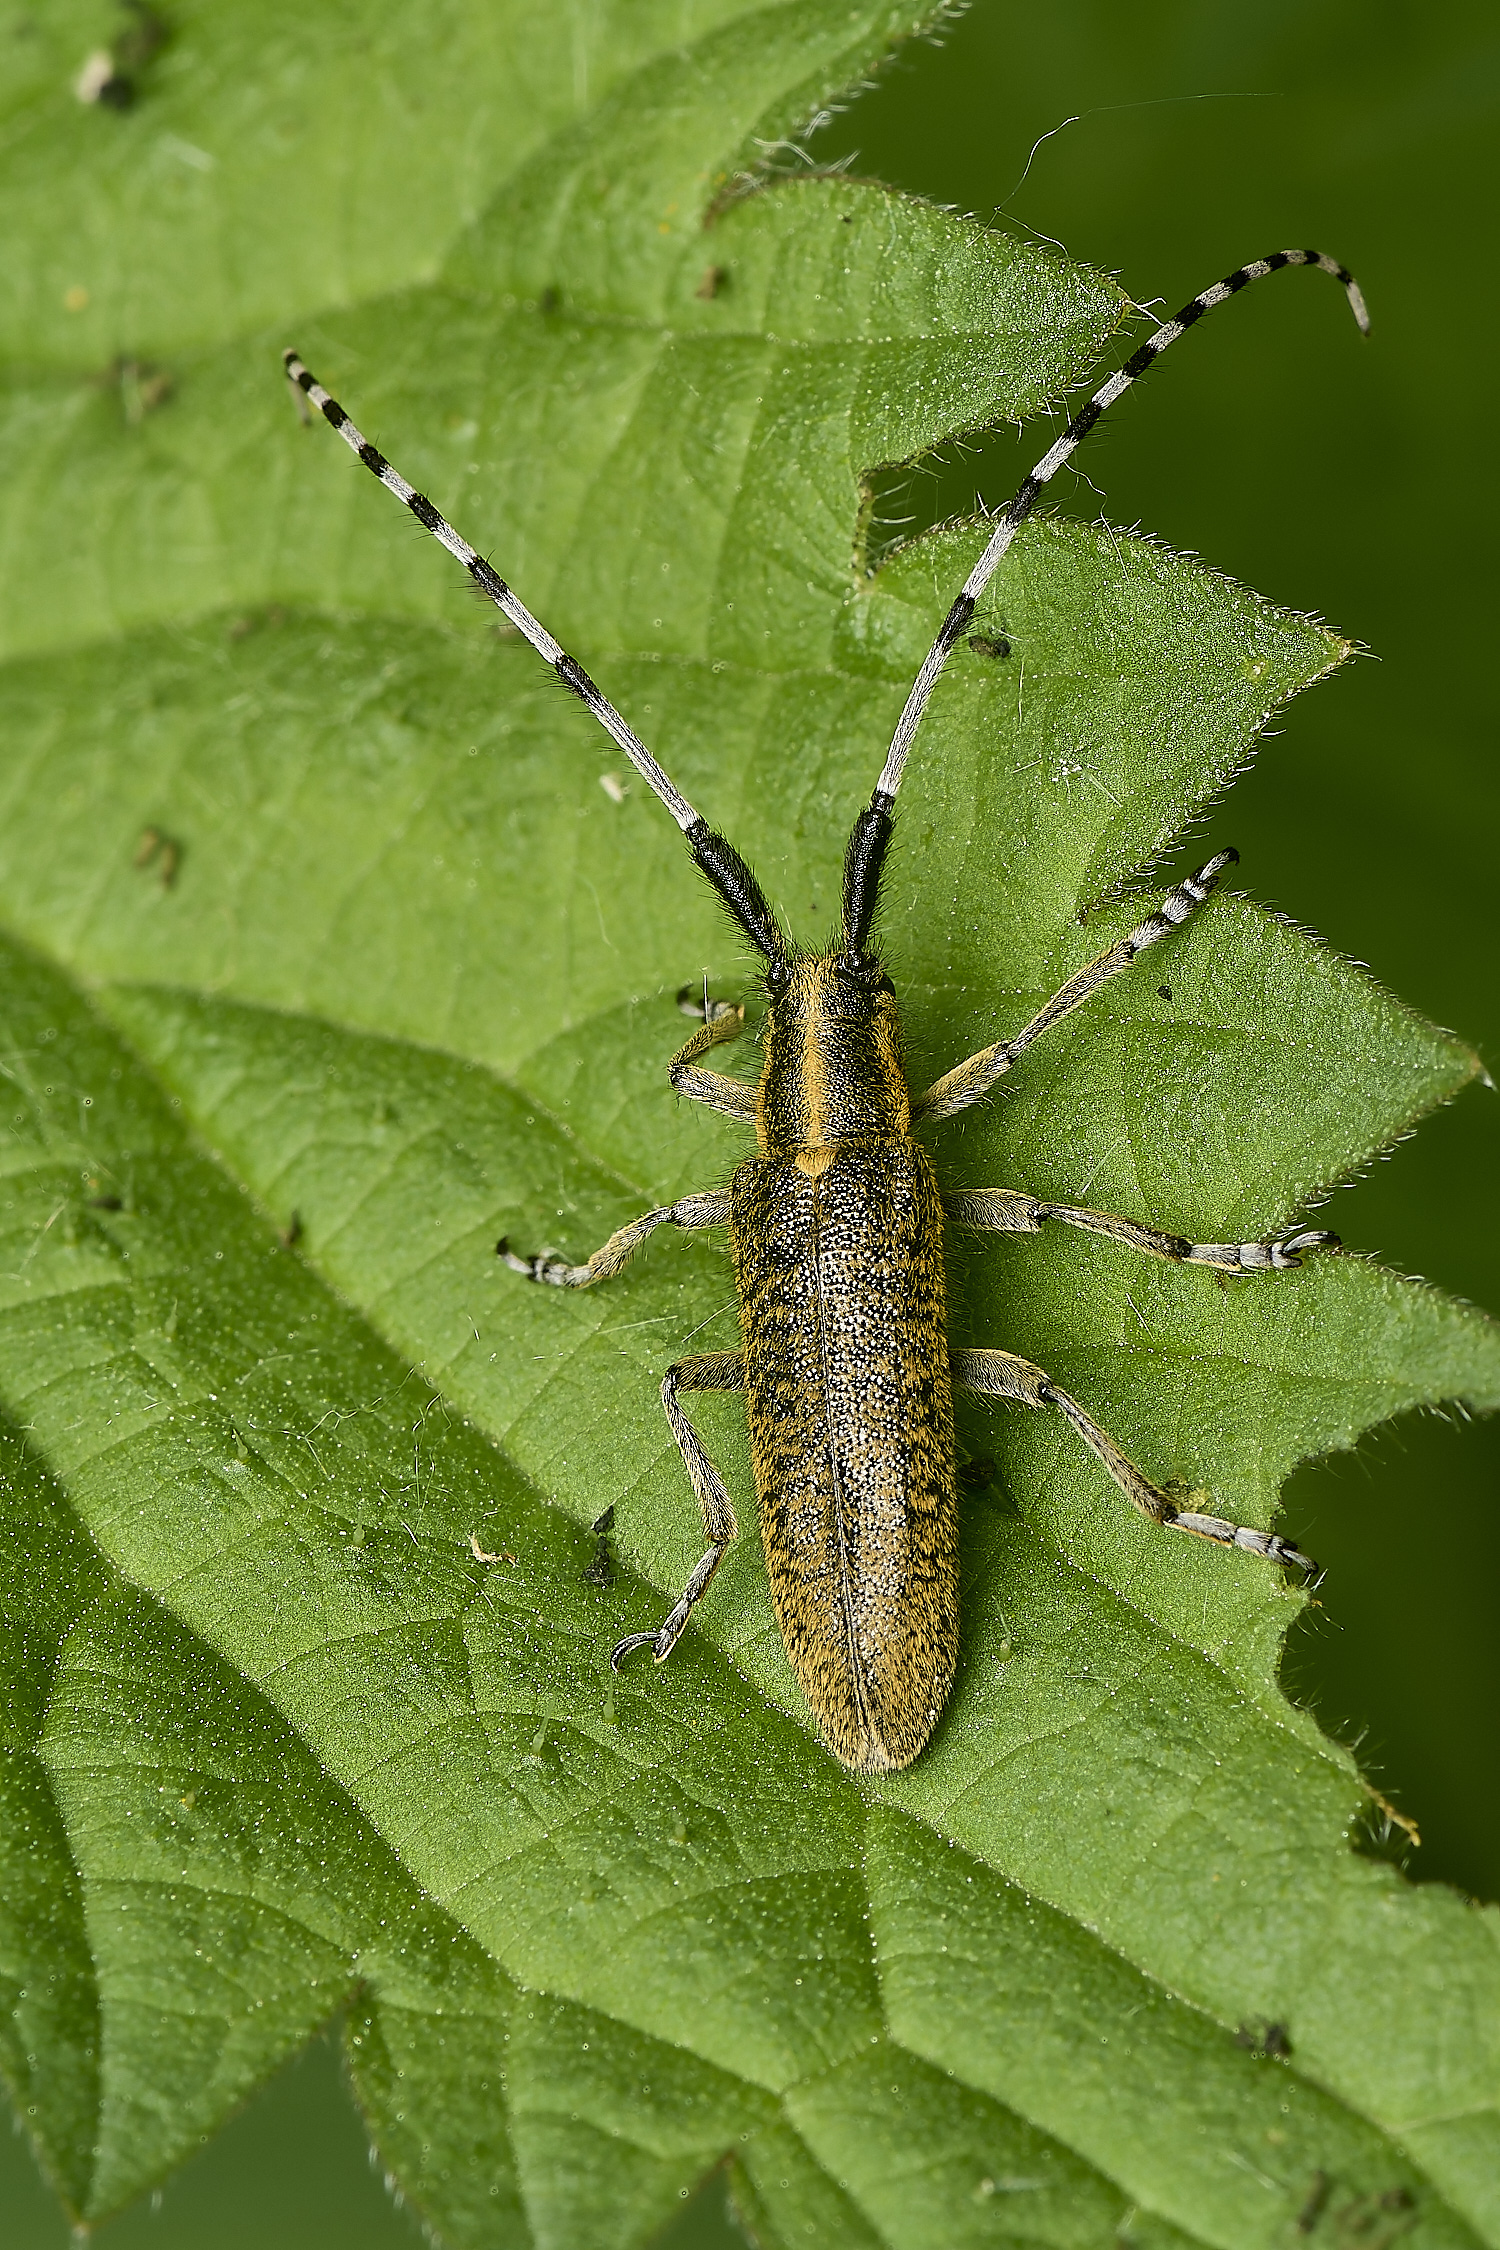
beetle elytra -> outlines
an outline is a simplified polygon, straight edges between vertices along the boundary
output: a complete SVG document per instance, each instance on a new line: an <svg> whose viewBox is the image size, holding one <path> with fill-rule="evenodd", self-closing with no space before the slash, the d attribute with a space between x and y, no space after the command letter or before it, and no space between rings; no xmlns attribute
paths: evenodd
<svg viewBox="0 0 1500 2250"><path fill-rule="evenodd" d="M1284 266L1315 265L1342 283L1362 331L1370 322L1354 279L1330 257L1300 249L1247 264L1194 298L1094 394L1019 488L953 605L912 686L870 804L858 815L844 857L842 930L827 948L808 952L790 940L743 857L685 799L611 703L490 567L362 435L292 351L286 372L368 467L462 563L473 580L599 720L680 826L694 860L765 964L764 1063L758 1088L706 1068L704 1057L743 1029L743 1009L703 997L703 1023L668 1068L676 1092L756 1128L757 1150L724 1189L689 1196L630 1221L582 1265L496 1246L510 1267L536 1282L577 1289L614 1277L658 1226L730 1228L743 1348L678 1361L662 1382L662 1404L702 1511L707 1547L666 1621L617 1645L612 1665L644 1645L666 1660L737 1530L729 1495L680 1403L688 1391L744 1392L772 1602L792 1665L830 1748L848 1768L870 1773L907 1766L927 1744L952 1686L958 1655L958 1534L952 1388L1062 1413L1132 1503L1156 1524L1310 1571L1311 1561L1275 1534L1180 1509L1040 1367L1000 1349L949 1351L946 1327L943 1226L1029 1234L1056 1220L1139 1252L1234 1273L1286 1271L1339 1240L1321 1229L1248 1244L1198 1243L1124 1218L999 1187L945 1195L913 1125L950 1116L984 1097L1030 1046L1201 906L1235 852L1219 851L1128 935L1065 983L1021 1031L967 1058L914 1099L905 1080L896 996L872 936L901 772L933 685L1011 541L1043 489L1105 410L1190 326L1249 282Z"/></svg>

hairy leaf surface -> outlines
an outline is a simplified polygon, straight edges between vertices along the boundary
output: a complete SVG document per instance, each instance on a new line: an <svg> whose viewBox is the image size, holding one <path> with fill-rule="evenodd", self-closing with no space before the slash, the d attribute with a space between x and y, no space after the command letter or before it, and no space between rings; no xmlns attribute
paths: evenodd
<svg viewBox="0 0 1500 2250"><path fill-rule="evenodd" d="M582 1256L643 1205L726 1179L745 1137L667 1091L684 980L746 991L751 971L664 817L572 701L279 381L288 342L575 651L809 939L835 921L840 853L917 664L985 532L951 525L872 564L876 476L962 431L1055 408L1130 310L1102 277L876 186L765 169L796 129L919 25L914 4L512 5L488 9L182 10L125 115L76 103L67 77L111 27L80 5L47 10L0 151L15 256L3 285L0 935L8 1139L0 1173L0 1354L7 1754L0 1768L0 2066L69 2209L98 2219L164 2175L335 2011L381 2160L454 2246L642 2244L716 2162L767 2246L1212 2245L1500 2243L1500 1920L1350 1850L1365 1794L1352 1761L1280 1696L1275 1663L1301 1596L1268 1570L1144 1526L1060 1421L966 1408L965 1606L959 1687L931 1748L908 1774L856 1784L818 1746L772 1623L736 1404L697 1406L746 1528L670 1664L610 1675L609 1646L660 1617L702 1549L695 1510L654 1394L670 1361L737 1336L723 1244L661 1237L626 1278L589 1296L530 1289L495 1261L496 1237ZM882 926L918 1081L1008 1030L1136 919L1273 712L1343 659L1347 643L1143 538L1047 516L1025 528L974 622L935 697L906 782ZM1248 1238L1291 1221L1474 1073L1473 1057L1299 930L1225 895L1018 1066L999 1099L928 1136L948 1183L1020 1185L1213 1239ZM1500 1403L1500 1349L1481 1317L1351 1255L1243 1281L1050 1238L955 1246L953 1337L1037 1358L1149 1469L1263 1525L1291 1466L1423 1402ZM613 1582L598 1584L591 1522L613 1505Z"/></svg>

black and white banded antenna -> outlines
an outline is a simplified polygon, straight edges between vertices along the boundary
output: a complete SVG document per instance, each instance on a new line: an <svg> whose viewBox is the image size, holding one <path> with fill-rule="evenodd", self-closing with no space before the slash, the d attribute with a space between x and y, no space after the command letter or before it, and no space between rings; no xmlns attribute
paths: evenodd
<svg viewBox="0 0 1500 2250"><path fill-rule="evenodd" d="M788 944L752 872L735 848L713 830L673 783L629 725L575 659L567 653L486 561L364 436L291 348L282 354L288 380L315 406L371 473L404 503L416 518L463 565L478 588L526 638L566 688L583 701L669 812L683 833L694 858L745 934L769 962L782 960Z"/></svg>
<svg viewBox="0 0 1500 2250"><path fill-rule="evenodd" d="M1075 414L1060 437L1020 485L949 612L910 690L863 824L888 816L899 788L908 752L933 688L949 654L971 620L979 600L1019 528L1032 511L1043 490L1104 413L1203 315L1231 298L1252 281L1289 266L1314 266L1341 282L1361 332L1370 333L1370 320L1362 293L1350 272L1330 256L1306 248L1279 251L1247 264L1199 293L1145 342Z"/></svg>

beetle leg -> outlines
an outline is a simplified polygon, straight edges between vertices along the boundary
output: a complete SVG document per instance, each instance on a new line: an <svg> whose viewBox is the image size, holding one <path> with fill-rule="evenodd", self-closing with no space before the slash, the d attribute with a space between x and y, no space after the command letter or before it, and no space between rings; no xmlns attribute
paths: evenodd
<svg viewBox="0 0 1500 2250"><path fill-rule="evenodd" d="M657 1662L663 1662L676 1644L692 1609L705 1591L729 1543L737 1536L738 1526L727 1493L694 1428L678 1404L679 1390L743 1390L745 1383L743 1355L736 1351L694 1356L669 1368L661 1386L662 1404L701 1508L708 1549L695 1567L680 1599L656 1632L631 1634L620 1641L611 1654L611 1668L618 1671L624 1657L640 1646L651 1645Z"/></svg>
<svg viewBox="0 0 1500 2250"><path fill-rule="evenodd" d="M1309 1577L1316 1574L1317 1564L1277 1535L1253 1527L1236 1525L1220 1518L1178 1509L1168 1495L1149 1481L1097 1423L1039 1367L1019 1356L992 1349L953 1351L950 1356L954 1385L985 1396L1006 1399L1036 1407L1056 1406L1135 1506L1152 1522L1301 1569Z"/></svg>
<svg viewBox="0 0 1500 2250"><path fill-rule="evenodd" d="M1238 859L1238 853L1229 848L1216 855L1167 895L1160 908L1103 954L1068 980L1028 1024L1012 1037L977 1052L930 1086L912 1105L912 1121L946 1118L982 1098L1028 1046L1092 996L1107 980L1128 967L1141 952L1168 935L1208 898L1224 868Z"/></svg>
<svg viewBox="0 0 1500 2250"><path fill-rule="evenodd" d="M708 998L705 992L702 1026L672 1059L667 1071L675 1093L731 1116L754 1121L758 1107L758 1088L696 1066L696 1058L714 1047L738 1037L743 1029L744 1011L741 1005ZM689 987L679 995L679 1006L684 1006ZM688 1013L701 1013L696 1004Z"/></svg>
<svg viewBox="0 0 1500 2250"><path fill-rule="evenodd" d="M684 1197L672 1206L654 1208L620 1229L582 1265L570 1265L567 1261L543 1255L525 1258L511 1251L507 1236L496 1243L496 1253L510 1268L532 1280L566 1288L581 1288L612 1277L622 1270L639 1246L663 1223L685 1228L699 1228L728 1223L730 1216L730 1190L720 1190Z"/></svg>
<svg viewBox="0 0 1500 2250"><path fill-rule="evenodd" d="M704 969L700 985L691 982L681 987L676 996L677 1007L681 1013L701 1023L710 1023L732 1017L739 1026L743 1023L743 1005L710 996L708 972ZM736 1036L735 1032L721 1032L720 1038Z"/></svg>
<svg viewBox="0 0 1500 2250"><path fill-rule="evenodd" d="M1072 1205L1048 1202L1017 1191L997 1188L951 1192L943 1197L945 1213L952 1224L977 1231L1037 1232L1046 1221L1054 1219L1166 1260L1195 1263L1230 1272L1269 1270L1281 1271L1299 1268L1308 1254L1341 1247L1339 1236L1325 1230L1306 1231L1280 1238L1240 1244L1199 1243L1110 1214Z"/></svg>

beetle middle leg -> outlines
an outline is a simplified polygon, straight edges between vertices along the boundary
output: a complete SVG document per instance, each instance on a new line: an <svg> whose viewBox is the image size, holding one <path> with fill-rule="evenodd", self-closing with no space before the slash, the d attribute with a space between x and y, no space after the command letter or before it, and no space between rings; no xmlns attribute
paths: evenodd
<svg viewBox="0 0 1500 2250"><path fill-rule="evenodd" d="M743 1355L737 1351L696 1355L669 1368L660 1387L663 1407L701 1508L708 1549L693 1570L680 1599L657 1631L628 1635L611 1651L611 1667L618 1672L623 1658L639 1647L650 1645L659 1664L672 1652L693 1608L707 1588L729 1543L739 1534L729 1497L696 1432L677 1402L679 1391L744 1390L745 1378Z"/></svg>
<svg viewBox="0 0 1500 2250"><path fill-rule="evenodd" d="M656 1228L667 1223L683 1228L700 1228L729 1223L731 1194L726 1189L684 1197L672 1206L658 1207L621 1228L582 1265L543 1255L525 1258L513 1252L506 1237L497 1242L496 1252L511 1269L534 1281L560 1287L581 1288L616 1275ZM741 1035L744 1013L741 1005L709 998L705 990L702 1028L681 1048L668 1067L674 1090L690 1099L742 1119L755 1119L758 1089L696 1066L698 1055Z"/></svg>
<svg viewBox="0 0 1500 2250"><path fill-rule="evenodd" d="M510 1268L531 1280L559 1287L582 1288L620 1273L639 1246L664 1223L691 1230L730 1222L730 1193L727 1189L686 1196L671 1206L654 1208L621 1228L583 1264L574 1265L542 1254L527 1259L511 1251L507 1236L497 1241L496 1252Z"/></svg>
<svg viewBox="0 0 1500 2250"><path fill-rule="evenodd" d="M1048 1220L1056 1220L1168 1261L1198 1263L1224 1272L1283 1271L1299 1268L1308 1254L1341 1247L1339 1236L1327 1230L1309 1230L1279 1238L1239 1244L1201 1243L1109 1213L1041 1199L1003 1187L950 1192L943 1197L945 1213L954 1225L977 1231L1036 1233Z"/></svg>
<svg viewBox="0 0 1500 2250"><path fill-rule="evenodd" d="M1155 1486L1074 1399L1053 1382L1040 1367L1016 1355L993 1349L953 1350L950 1361L954 1385L986 1397L1005 1399L1035 1407L1054 1406L1063 1414L1133 1504L1153 1523L1299 1568L1308 1576L1316 1574L1316 1563L1275 1534L1208 1515L1178 1509L1166 1492Z"/></svg>

